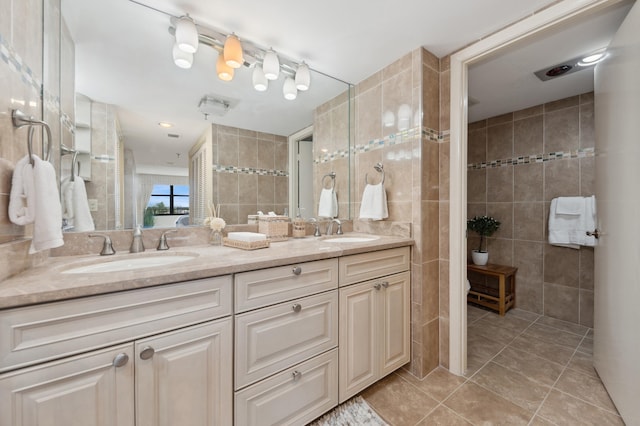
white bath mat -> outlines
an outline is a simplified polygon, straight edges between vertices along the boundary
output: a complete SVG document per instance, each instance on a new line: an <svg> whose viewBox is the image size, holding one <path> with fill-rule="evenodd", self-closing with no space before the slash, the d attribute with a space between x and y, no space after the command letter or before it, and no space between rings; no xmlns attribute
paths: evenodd
<svg viewBox="0 0 640 426"><path fill-rule="evenodd" d="M389 426L386 422L382 420L364 400L361 396L356 396L337 407L317 420L310 424L310 426Z"/></svg>

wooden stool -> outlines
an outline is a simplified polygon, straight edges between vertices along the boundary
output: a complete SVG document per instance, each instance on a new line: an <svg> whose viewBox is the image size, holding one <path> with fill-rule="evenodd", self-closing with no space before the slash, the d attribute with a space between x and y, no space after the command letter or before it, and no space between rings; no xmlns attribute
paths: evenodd
<svg viewBox="0 0 640 426"><path fill-rule="evenodd" d="M467 301L476 304L492 309L504 316L507 310L515 306L516 294L515 289L517 268L508 266L493 264L488 264L483 266L468 264L467 269L471 288L467 296ZM491 277L498 279L498 288L496 289L490 286L487 279ZM471 278L474 273L484 277L484 282L480 282Z"/></svg>

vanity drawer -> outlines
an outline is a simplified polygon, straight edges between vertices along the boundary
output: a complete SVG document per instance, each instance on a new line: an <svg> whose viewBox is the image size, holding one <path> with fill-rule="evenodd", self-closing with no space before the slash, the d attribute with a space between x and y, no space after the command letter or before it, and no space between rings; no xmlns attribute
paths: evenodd
<svg viewBox="0 0 640 426"><path fill-rule="evenodd" d="M225 316L231 315L231 276L212 278L88 297L0 311L0 372L6 371L103 347Z"/></svg>
<svg viewBox="0 0 640 426"><path fill-rule="evenodd" d="M327 292L235 316L236 333L235 348L235 388L239 389L299 362L337 346L338 340L338 290Z"/></svg>
<svg viewBox="0 0 640 426"><path fill-rule="evenodd" d="M332 289L337 288L338 284L338 259L333 259L322 260L240 273L235 275L235 312L238 313L257 308L270 305Z"/></svg>
<svg viewBox="0 0 640 426"><path fill-rule="evenodd" d="M299 425L306 424L334 407L338 404L338 387L337 383L338 369L337 348L282 372L272 377L236 393L235 398L235 425Z"/></svg>
<svg viewBox="0 0 640 426"><path fill-rule="evenodd" d="M341 257L339 260L339 272L340 286L343 286L400 272L409 270L410 264L410 247L401 247L392 249L371 252Z"/></svg>

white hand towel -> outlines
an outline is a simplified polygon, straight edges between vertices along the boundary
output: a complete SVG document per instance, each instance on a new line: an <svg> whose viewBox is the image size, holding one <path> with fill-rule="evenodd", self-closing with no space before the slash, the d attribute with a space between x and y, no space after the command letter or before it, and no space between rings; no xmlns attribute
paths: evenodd
<svg viewBox="0 0 640 426"><path fill-rule="evenodd" d="M595 196L588 197L561 197L553 199L551 203L549 217L549 240L550 244L574 248L578 248L581 246L596 246L596 239L592 236L587 236L587 231L594 231L597 223L595 201Z"/></svg>
<svg viewBox="0 0 640 426"><path fill-rule="evenodd" d="M73 183L73 204L74 220L73 218L74 231L81 232L94 231L95 227L89 206L84 179L79 176L75 176Z"/></svg>
<svg viewBox="0 0 640 426"><path fill-rule="evenodd" d="M61 182L61 193L62 215L63 218L68 220L71 226L74 217L73 198L73 182L71 182L70 177L64 177Z"/></svg>
<svg viewBox="0 0 640 426"><path fill-rule="evenodd" d="M55 170L51 163L42 160L34 155L33 178L35 194L35 216L32 242L29 253L36 253L36 252L61 246L64 244L62 233L62 219L60 199Z"/></svg>
<svg viewBox="0 0 640 426"><path fill-rule="evenodd" d="M29 157L25 156L17 162L12 178L12 183L8 210L10 221L17 225L23 226L33 223L35 219L35 196L33 172L33 168L29 161Z"/></svg>
<svg viewBox="0 0 640 426"><path fill-rule="evenodd" d="M323 188L320 195L318 210L318 217L328 217L332 218L338 216L338 207L337 196L336 192L332 189Z"/></svg>
<svg viewBox="0 0 640 426"><path fill-rule="evenodd" d="M367 184L363 192L359 216L360 219L382 220L388 218L388 211L386 194L383 183L373 185Z"/></svg>

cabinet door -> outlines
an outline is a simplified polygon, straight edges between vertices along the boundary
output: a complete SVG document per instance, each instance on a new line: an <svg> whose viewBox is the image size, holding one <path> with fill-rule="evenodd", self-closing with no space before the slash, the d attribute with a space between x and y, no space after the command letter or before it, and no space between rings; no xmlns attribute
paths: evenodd
<svg viewBox="0 0 640 426"><path fill-rule="evenodd" d="M129 344L97 351L0 375L0 426L134 426L134 383L133 346Z"/></svg>
<svg viewBox="0 0 640 426"><path fill-rule="evenodd" d="M410 274L406 272L383 278L379 282L382 287L378 295L378 319L381 323L381 329L378 335L380 339L378 350L380 357L380 378L390 373L410 361Z"/></svg>
<svg viewBox="0 0 640 426"><path fill-rule="evenodd" d="M219 320L137 341L135 345L136 369L136 399L137 403L136 426L151 426L230 425L232 421L232 324L230 318Z"/></svg>
<svg viewBox="0 0 640 426"><path fill-rule="evenodd" d="M360 284L341 288L339 304L340 316L339 351L339 364L340 368L339 387L339 402L343 402L377 380L377 363L376 336L377 332L375 324L376 318L376 306L377 292L372 281Z"/></svg>

